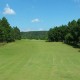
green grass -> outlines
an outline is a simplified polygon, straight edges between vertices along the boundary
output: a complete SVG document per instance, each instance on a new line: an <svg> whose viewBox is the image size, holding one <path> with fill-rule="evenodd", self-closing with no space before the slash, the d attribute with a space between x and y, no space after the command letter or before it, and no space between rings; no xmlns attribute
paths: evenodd
<svg viewBox="0 0 80 80"><path fill-rule="evenodd" d="M40 41L34 40L20 40L22 41L17 41L13 43L10 43L0 47L0 80L80 80L80 54L79 49L76 49L68 45L58 42L59 43L53 42L53 43L42 41L38 40Z"/></svg>

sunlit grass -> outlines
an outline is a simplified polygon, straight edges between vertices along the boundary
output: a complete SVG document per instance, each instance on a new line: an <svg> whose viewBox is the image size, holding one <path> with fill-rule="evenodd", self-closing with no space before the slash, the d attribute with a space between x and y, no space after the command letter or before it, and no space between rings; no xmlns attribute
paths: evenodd
<svg viewBox="0 0 80 80"><path fill-rule="evenodd" d="M1 47L0 48L0 80L80 80L80 54L79 49L76 49L68 45L58 42L59 43L55 42L47 42L39 40L22 40L20 41L15 41L17 42L7 44Z"/></svg>

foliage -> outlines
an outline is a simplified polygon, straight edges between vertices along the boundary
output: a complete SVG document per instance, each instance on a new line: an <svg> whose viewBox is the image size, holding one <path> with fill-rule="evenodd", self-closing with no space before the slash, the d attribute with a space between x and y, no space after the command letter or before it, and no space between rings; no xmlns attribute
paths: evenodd
<svg viewBox="0 0 80 80"><path fill-rule="evenodd" d="M71 33L68 33L65 37L65 41L70 44L71 41L72 43L73 39L73 35L72 37Z"/></svg>
<svg viewBox="0 0 80 80"><path fill-rule="evenodd" d="M69 44L70 43L75 44L75 45L79 44L80 40L80 19L79 19L76 21L74 20L68 23L68 25L64 25L57 27L51 28L48 33L48 40L51 41L62 41L63 43L63 41Z"/></svg>
<svg viewBox="0 0 80 80"><path fill-rule="evenodd" d="M20 39L20 30L16 27L12 28L9 23L5 17L4 16L1 20L0 18L0 42L11 42L17 40L15 39ZM16 35L15 36L15 34L16 34Z"/></svg>
<svg viewBox="0 0 80 80"><path fill-rule="evenodd" d="M21 35L22 39L35 39L39 40L39 39L43 40L47 40L47 32L49 31L31 31L29 32L21 32Z"/></svg>
<svg viewBox="0 0 80 80"><path fill-rule="evenodd" d="M18 40L22 39L21 38L21 34L20 31L18 27L13 27L14 34L14 38Z"/></svg>

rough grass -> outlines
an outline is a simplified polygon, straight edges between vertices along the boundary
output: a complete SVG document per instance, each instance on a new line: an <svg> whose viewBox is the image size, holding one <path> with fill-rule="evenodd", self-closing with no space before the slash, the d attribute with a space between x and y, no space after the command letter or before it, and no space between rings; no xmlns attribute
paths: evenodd
<svg viewBox="0 0 80 80"><path fill-rule="evenodd" d="M38 40L40 41L34 40L20 40L22 41L17 41L13 43L10 43L1 47L0 48L0 80L80 80L80 54L79 49L76 49L68 45L61 43L56 43L55 41L55 43L42 41Z"/></svg>
<svg viewBox="0 0 80 80"><path fill-rule="evenodd" d="M0 47L6 45L6 42L2 43L0 41Z"/></svg>

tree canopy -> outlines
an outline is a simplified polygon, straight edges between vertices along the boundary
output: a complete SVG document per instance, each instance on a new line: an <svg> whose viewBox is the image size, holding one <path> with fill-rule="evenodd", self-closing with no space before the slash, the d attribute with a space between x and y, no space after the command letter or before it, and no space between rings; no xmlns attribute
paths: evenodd
<svg viewBox="0 0 80 80"><path fill-rule="evenodd" d="M69 44L73 44L78 45L80 42L80 19L76 20L78 21L74 20L73 20L66 25L58 26L55 27L50 29L48 33L48 41L62 41L63 43L63 41Z"/></svg>
<svg viewBox="0 0 80 80"><path fill-rule="evenodd" d="M19 28L17 27L11 27L8 21L4 16L1 20L0 18L0 42L11 42L16 40L17 39L21 39L20 32Z"/></svg>
<svg viewBox="0 0 80 80"><path fill-rule="evenodd" d="M28 32L21 32L21 38L26 39L38 39L36 40L40 39L43 40L47 40L47 38L48 34L47 36L48 31L30 31Z"/></svg>

